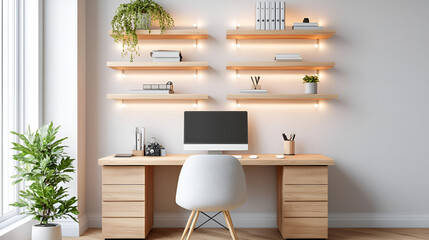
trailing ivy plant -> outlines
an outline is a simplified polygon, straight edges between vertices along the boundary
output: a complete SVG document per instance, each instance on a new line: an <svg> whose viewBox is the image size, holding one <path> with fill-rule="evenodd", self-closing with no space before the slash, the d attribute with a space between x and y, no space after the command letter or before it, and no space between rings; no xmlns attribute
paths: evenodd
<svg viewBox="0 0 429 240"><path fill-rule="evenodd" d="M149 35L151 29L150 20L158 21L162 33L164 33L167 28L174 26L174 21L168 12L164 10L162 6L152 0L131 0L131 2L122 4L116 9L116 13L111 22L113 39L117 43L122 44L122 57L130 54L130 62L133 62L135 56L140 56L136 31L138 29L149 30Z"/></svg>
<svg viewBox="0 0 429 240"><path fill-rule="evenodd" d="M16 132L12 132L21 140L21 143L13 143L13 150L18 151L12 158L18 162L16 167L17 173L13 178L17 179L12 183L17 184L23 181L30 185L26 189L19 192L20 197L19 200L11 205L16 207L25 208L24 215L30 215L42 225L47 225L56 219L69 217L78 223L76 216L80 213L77 209L77 197L69 197L67 191L69 187L64 187L64 183L70 182L73 178L68 174L76 172L72 164L74 160L64 153L66 146L62 145L63 141L68 138L56 139L59 127L54 127L52 122L48 124L33 132L29 128L26 133L22 134Z"/></svg>
<svg viewBox="0 0 429 240"><path fill-rule="evenodd" d="M303 83L315 83L319 82L319 79L317 75L305 75L305 77L303 79Z"/></svg>

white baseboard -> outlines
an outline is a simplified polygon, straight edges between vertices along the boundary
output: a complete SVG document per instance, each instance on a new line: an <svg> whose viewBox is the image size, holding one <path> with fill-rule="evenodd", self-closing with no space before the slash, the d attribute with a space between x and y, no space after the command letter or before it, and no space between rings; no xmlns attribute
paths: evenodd
<svg viewBox="0 0 429 240"><path fill-rule="evenodd" d="M329 213L329 227L332 228L429 228L429 215L399 215L372 213ZM231 215L234 225L238 228L277 228L277 218L276 214L266 213L236 213L232 212ZM154 213L154 228L180 228L184 227L189 216L188 213L180 213L175 212L171 213ZM89 228L101 228L101 213L88 213ZM212 221L203 226L207 228L218 228L219 226ZM207 219L207 217L200 215L197 225L198 225ZM219 215L214 219L224 224L223 216ZM210 217L213 213L209 213Z"/></svg>
<svg viewBox="0 0 429 240"><path fill-rule="evenodd" d="M68 237L77 237L84 233L88 228L88 218L86 214L85 214L78 217L79 223L77 223L71 219L61 219L54 222L60 224L61 224L62 234L63 236Z"/></svg>

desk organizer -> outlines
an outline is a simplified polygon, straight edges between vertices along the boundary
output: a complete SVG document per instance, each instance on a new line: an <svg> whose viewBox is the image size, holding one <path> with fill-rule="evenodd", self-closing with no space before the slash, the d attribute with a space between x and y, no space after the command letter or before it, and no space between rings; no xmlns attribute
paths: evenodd
<svg viewBox="0 0 429 240"><path fill-rule="evenodd" d="M284 155L295 155L295 141L284 141Z"/></svg>

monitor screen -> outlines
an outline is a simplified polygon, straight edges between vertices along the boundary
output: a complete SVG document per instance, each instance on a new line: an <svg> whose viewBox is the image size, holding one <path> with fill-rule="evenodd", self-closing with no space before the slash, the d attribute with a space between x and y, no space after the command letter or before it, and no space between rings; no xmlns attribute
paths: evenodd
<svg viewBox="0 0 429 240"><path fill-rule="evenodd" d="M223 145L241 145L245 144L247 149L248 139L248 126L247 111L185 111L184 116L184 145L188 144L192 145L196 144L209 145L213 144L214 145L218 144Z"/></svg>

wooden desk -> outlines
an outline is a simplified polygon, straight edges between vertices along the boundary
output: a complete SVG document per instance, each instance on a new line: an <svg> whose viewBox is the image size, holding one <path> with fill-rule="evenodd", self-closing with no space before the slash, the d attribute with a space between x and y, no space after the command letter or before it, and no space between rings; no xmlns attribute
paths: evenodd
<svg viewBox="0 0 429 240"><path fill-rule="evenodd" d="M242 165L265 166L278 166L277 174L278 200L277 207L278 225L283 238L304 239L313 238L328 239L328 165L334 165L334 160L326 156L317 154L307 154L287 156L283 159L277 159L274 154L261 154L258 159L250 159L248 154L239 159ZM190 155L168 155L164 157L154 157L138 156L127 158L116 158L112 155L99 159L98 164L102 166L102 228L103 238L146 238L153 225L153 166L181 166Z"/></svg>

